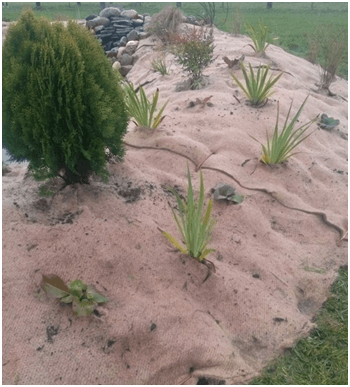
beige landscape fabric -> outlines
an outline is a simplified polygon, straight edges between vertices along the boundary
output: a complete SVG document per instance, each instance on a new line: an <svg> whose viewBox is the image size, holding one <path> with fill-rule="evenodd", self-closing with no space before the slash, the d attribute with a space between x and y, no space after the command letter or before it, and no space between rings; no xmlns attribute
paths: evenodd
<svg viewBox="0 0 350 387"><path fill-rule="evenodd" d="M164 76L151 71L151 60L158 56L151 37L141 41L137 53L139 59L127 77L136 86L151 80L144 88L148 96L160 89L160 105L169 100L161 126L155 130L137 128L131 122L126 137L126 154L123 161L109 164L110 180L106 185L95 176L87 186L68 186L53 197L39 198L38 193L41 184L26 174L26 167L22 165L11 166L12 172L3 177L3 384L196 384L200 376L234 385L246 383L259 374L265 365L314 328L313 317L326 299L339 267L347 263L347 168L348 82L338 77L331 86L333 97L316 91L320 68L271 44L265 57L256 57L246 36L235 36L215 30L215 60L204 72L208 84L204 89L175 92L177 85L185 80L185 76L169 54L166 59L172 74ZM164 230L181 239L169 206L176 207L176 200L166 187L176 187L184 197L187 189L187 163L190 169L196 197L199 191L199 166L203 174L207 202L215 185L220 182L232 185L245 201L237 205L214 201L212 214L217 223L208 246L217 250L207 257L217 268L204 283L209 269L197 261L176 251L158 229ZM285 164L273 167L258 162L262 147L248 135L266 143L266 129L271 134L274 128L279 100L281 127L293 99L293 117L308 94L309 98L297 124L301 125L322 113L341 121L332 131L321 130L315 123L309 130L314 133L298 147L299 152ZM240 89L235 85L223 56L232 60L242 56L253 66L270 63L275 75L285 72L275 87L275 93L261 109L251 107ZM41 287L42 274L56 274L66 282L79 279L93 286L110 300L97 308L99 316L75 317L70 307L45 294ZM237 77L243 79L241 70L234 70ZM208 97L210 104L197 103Z"/></svg>

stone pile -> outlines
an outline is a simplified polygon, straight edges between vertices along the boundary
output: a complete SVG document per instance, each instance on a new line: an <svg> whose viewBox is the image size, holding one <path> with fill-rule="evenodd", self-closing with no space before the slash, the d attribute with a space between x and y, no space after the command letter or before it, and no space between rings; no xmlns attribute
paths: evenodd
<svg viewBox="0 0 350 387"><path fill-rule="evenodd" d="M148 14L139 15L136 10L126 10L122 11L118 8L110 7L102 10L99 15L91 15L86 18L86 27L94 30L96 36L101 42L108 57L112 58L115 68L119 68L124 77L131 69L132 65L136 62L137 58L134 54L137 48L139 39L149 36L143 28L150 22L151 18Z"/></svg>
<svg viewBox="0 0 350 387"><path fill-rule="evenodd" d="M103 46L107 56L112 59L113 67L119 69L122 75L126 76L131 69L133 65L137 60L137 55L135 55L139 40L150 35L145 28L151 20L150 14L139 15L137 11L133 10L121 10L115 7L109 7L102 10L99 15L89 15L86 19L86 27L93 30ZM184 23L198 25L197 20L192 16L184 17Z"/></svg>

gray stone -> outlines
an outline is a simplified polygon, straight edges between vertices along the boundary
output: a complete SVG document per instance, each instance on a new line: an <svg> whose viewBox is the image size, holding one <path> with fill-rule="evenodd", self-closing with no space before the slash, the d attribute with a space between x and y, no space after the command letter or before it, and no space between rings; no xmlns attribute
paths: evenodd
<svg viewBox="0 0 350 387"><path fill-rule="evenodd" d="M118 59L123 67L124 66L132 65L133 58L130 56L132 55L124 54L119 58L121 59Z"/></svg>
<svg viewBox="0 0 350 387"><path fill-rule="evenodd" d="M120 40L120 46L125 46L127 43L127 39L124 35Z"/></svg>
<svg viewBox="0 0 350 387"><path fill-rule="evenodd" d="M98 17L98 15L93 14L88 16L84 19L87 21L91 20Z"/></svg>
<svg viewBox="0 0 350 387"><path fill-rule="evenodd" d="M121 66L121 64L117 61L115 61L112 66L112 68L116 70L120 70Z"/></svg>
<svg viewBox="0 0 350 387"><path fill-rule="evenodd" d="M150 18L152 17L148 15L144 17L144 22L150 22L152 18Z"/></svg>
<svg viewBox="0 0 350 387"><path fill-rule="evenodd" d="M141 32L139 37L140 41L141 39L145 39L151 35L151 33L149 32Z"/></svg>
<svg viewBox="0 0 350 387"><path fill-rule="evenodd" d="M104 29L106 28L102 25L98 25L98 26L93 27L93 31L94 29L95 33L99 33L100 32Z"/></svg>
<svg viewBox="0 0 350 387"><path fill-rule="evenodd" d="M121 16L123 16L127 17L131 19L136 19L138 16L138 12L134 10L126 10L122 12L121 11Z"/></svg>
<svg viewBox="0 0 350 387"><path fill-rule="evenodd" d="M110 23L109 19L100 17L96 17L98 18L95 18L86 22L86 26L89 28L93 28L93 27L101 25L108 26L109 22Z"/></svg>
<svg viewBox="0 0 350 387"><path fill-rule="evenodd" d="M118 60L121 58L124 53L125 49L125 47L119 47L118 51L118 55L117 56Z"/></svg>
<svg viewBox="0 0 350 387"><path fill-rule="evenodd" d="M125 77L130 71L131 70L133 66L132 65L129 65L125 66L121 66L120 71L122 75L123 76Z"/></svg>
<svg viewBox="0 0 350 387"><path fill-rule="evenodd" d="M143 26L143 20L141 19L136 19L132 21L132 23L134 27L138 27Z"/></svg>
<svg viewBox="0 0 350 387"><path fill-rule="evenodd" d="M118 57L117 56L117 52L112 50L106 52L107 57L112 58Z"/></svg>
<svg viewBox="0 0 350 387"><path fill-rule="evenodd" d="M129 41L138 40L139 38L139 32L135 30L133 30L127 34L127 41Z"/></svg>
<svg viewBox="0 0 350 387"><path fill-rule="evenodd" d="M116 27L125 27L123 26L132 27L133 25L133 21L132 21L128 19L120 19L116 21L114 20L112 20L113 26Z"/></svg>
<svg viewBox="0 0 350 387"><path fill-rule="evenodd" d="M101 17L109 18L113 16L119 16L121 12L119 9L120 8L111 7L109 7L102 10L99 15Z"/></svg>

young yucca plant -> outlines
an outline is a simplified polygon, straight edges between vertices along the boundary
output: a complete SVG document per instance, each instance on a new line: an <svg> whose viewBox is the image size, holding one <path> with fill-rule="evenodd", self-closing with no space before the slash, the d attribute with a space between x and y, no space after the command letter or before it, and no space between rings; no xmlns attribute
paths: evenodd
<svg viewBox="0 0 350 387"><path fill-rule="evenodd" d="M245 23L245 28L247 32L249 37L253 40L253 45L249 44L254 50L257 54L265 53L266 50L270 44L268 40L268 38L269 30L267 26L261 23L260 23L256 26L255 27L247 23ZM276 39L278 38L274 38L274 40Z"/></svg>
<svg viewBox="0 0 350 387"><path fill-rule="evenodd" d="M168 101L164 104L155 117L154 116L159 96L159 90L158 88L153 96L151 103L147 98L146 95L142 87L139 88L140 98L138 97L136 92L132 84L125 84L123 89L125 93L125 100L127 108L129 115L135 119L134 123L139 126L145 126L154 129L158 127L165 117L162 114L168 102Z"/></svg>
<svg viewBox="0 0 350 387"><path fill-rule="evenodd" d="M251 136L254 140L259 142L262 146L263 154L261 158L261 161L266 164L278 164L284 162L290 157L297 154L292 152L299 144L312 134L312 133L302 137L306 131L318 118L318 116L296 130L293 130L294 126L298 119L308 98L308 95L305 100L294 117L288 125L288 120L293 103L292 101L282 130L279 134L278 122L279 118L279 102L277 105L277 118L273 136L270 140L266 131L267 143L266 147L257 140Z"/></svg>
<svg viewBox="0 0 350 387"><path fill-rule="evenodd" d="M179 213L180 220L173 209L173 215L186 247L183 247L181 243L167 232L162 231L163 235L183 254L187 254L201 262L202 262L207 255L215 250L206 248L211 236L211 233L215 225L215 219L210 217L214 200L210 199L206 210L204 216L202 216L204 200L204 186L202 172L200 172L200 190L198 203L195 200L193 194L193 190L189 168L187 166L188 174L188 181L187 202L181 198L175 190L170 189L176 197Z"/></svg>
<svg viewBox="0 0 350 387"><path fill-rule="evenodd" d="M277 82L279 80L283 73L279 74L274 79L272 73L267 81L267 77L270 67L269 65L265 66L261 65L258 69L256 76L253 71L251 64L249 63L250 75L247 71L243 64L241 64L241 67L246 84L245 88L233 73L232 76L235 81L245 94L251 103L251 104L255 106L259 105L264 102L267 98L273 94L272 88Z"/></svg>
<svg viewBox="0 0 350 387"><path fill-rule="evenodd" d="M152 68L155 72L159 72L162 75L169 75L169 72L165 62L165 59L161 57L156 59L151 62Z"/></svg>

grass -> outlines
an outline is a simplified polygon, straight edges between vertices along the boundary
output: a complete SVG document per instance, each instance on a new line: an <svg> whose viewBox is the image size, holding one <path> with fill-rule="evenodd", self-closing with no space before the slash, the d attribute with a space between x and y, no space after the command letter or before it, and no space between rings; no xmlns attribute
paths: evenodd
<svg viewBox="0 0 350 387"><path fill-rule="evenodd" d="M338 277L331 289L331 295L316 317L317 328L312 332L310 336L299 341L291 350L287 352L280 358L267 366L262 376L254 379L250 384L255 385L348 385L348 273L347 269L340 269Z"/></svg>
<svg viewBox="0 0 350 387"><path fill-rule="evenodd" d="M308 37L317 27L327 23L332 23L336 27L348 29L348 2L297 2L273 3L272 9L267 9L266 2L239 2L240 10L243 14L243 22L255 25L262 21L269 29L271 38L279 38L274 44L279 45L288 52L304 58L308 57L308 46L307 41ZM78 10L77 3L68 3L42 2L40 11L34 11L52 19L66 15L72 18L84 18L91 14L98 14L101 9L98 2L82 3ZM225 8L222 7L221 3L217 3L215 20L221 30L231 33L235 15L234 10L237 3L230 3L224 3ZM147 13L151 15L159 12L167 6L170 5L175 7L176 3L162 2L143 2L135 7L135 3L108 3L107 6L119 6L123 4L125 9L136 9L140 14ZM2 16L4 20L13 21L18 19L22 7L30 5L35 10L35 3L11 3L8 8L3 8ZM183 2L181 10L186 15L200 16L204 12L199 3ZM347 49L339 68L338 74L347 80L348 74L348 54ZM219 23L226 18L226 4L228 4L228 16L224 26ZM247 32L243 26L241 33L247 35Z"/></svg>

